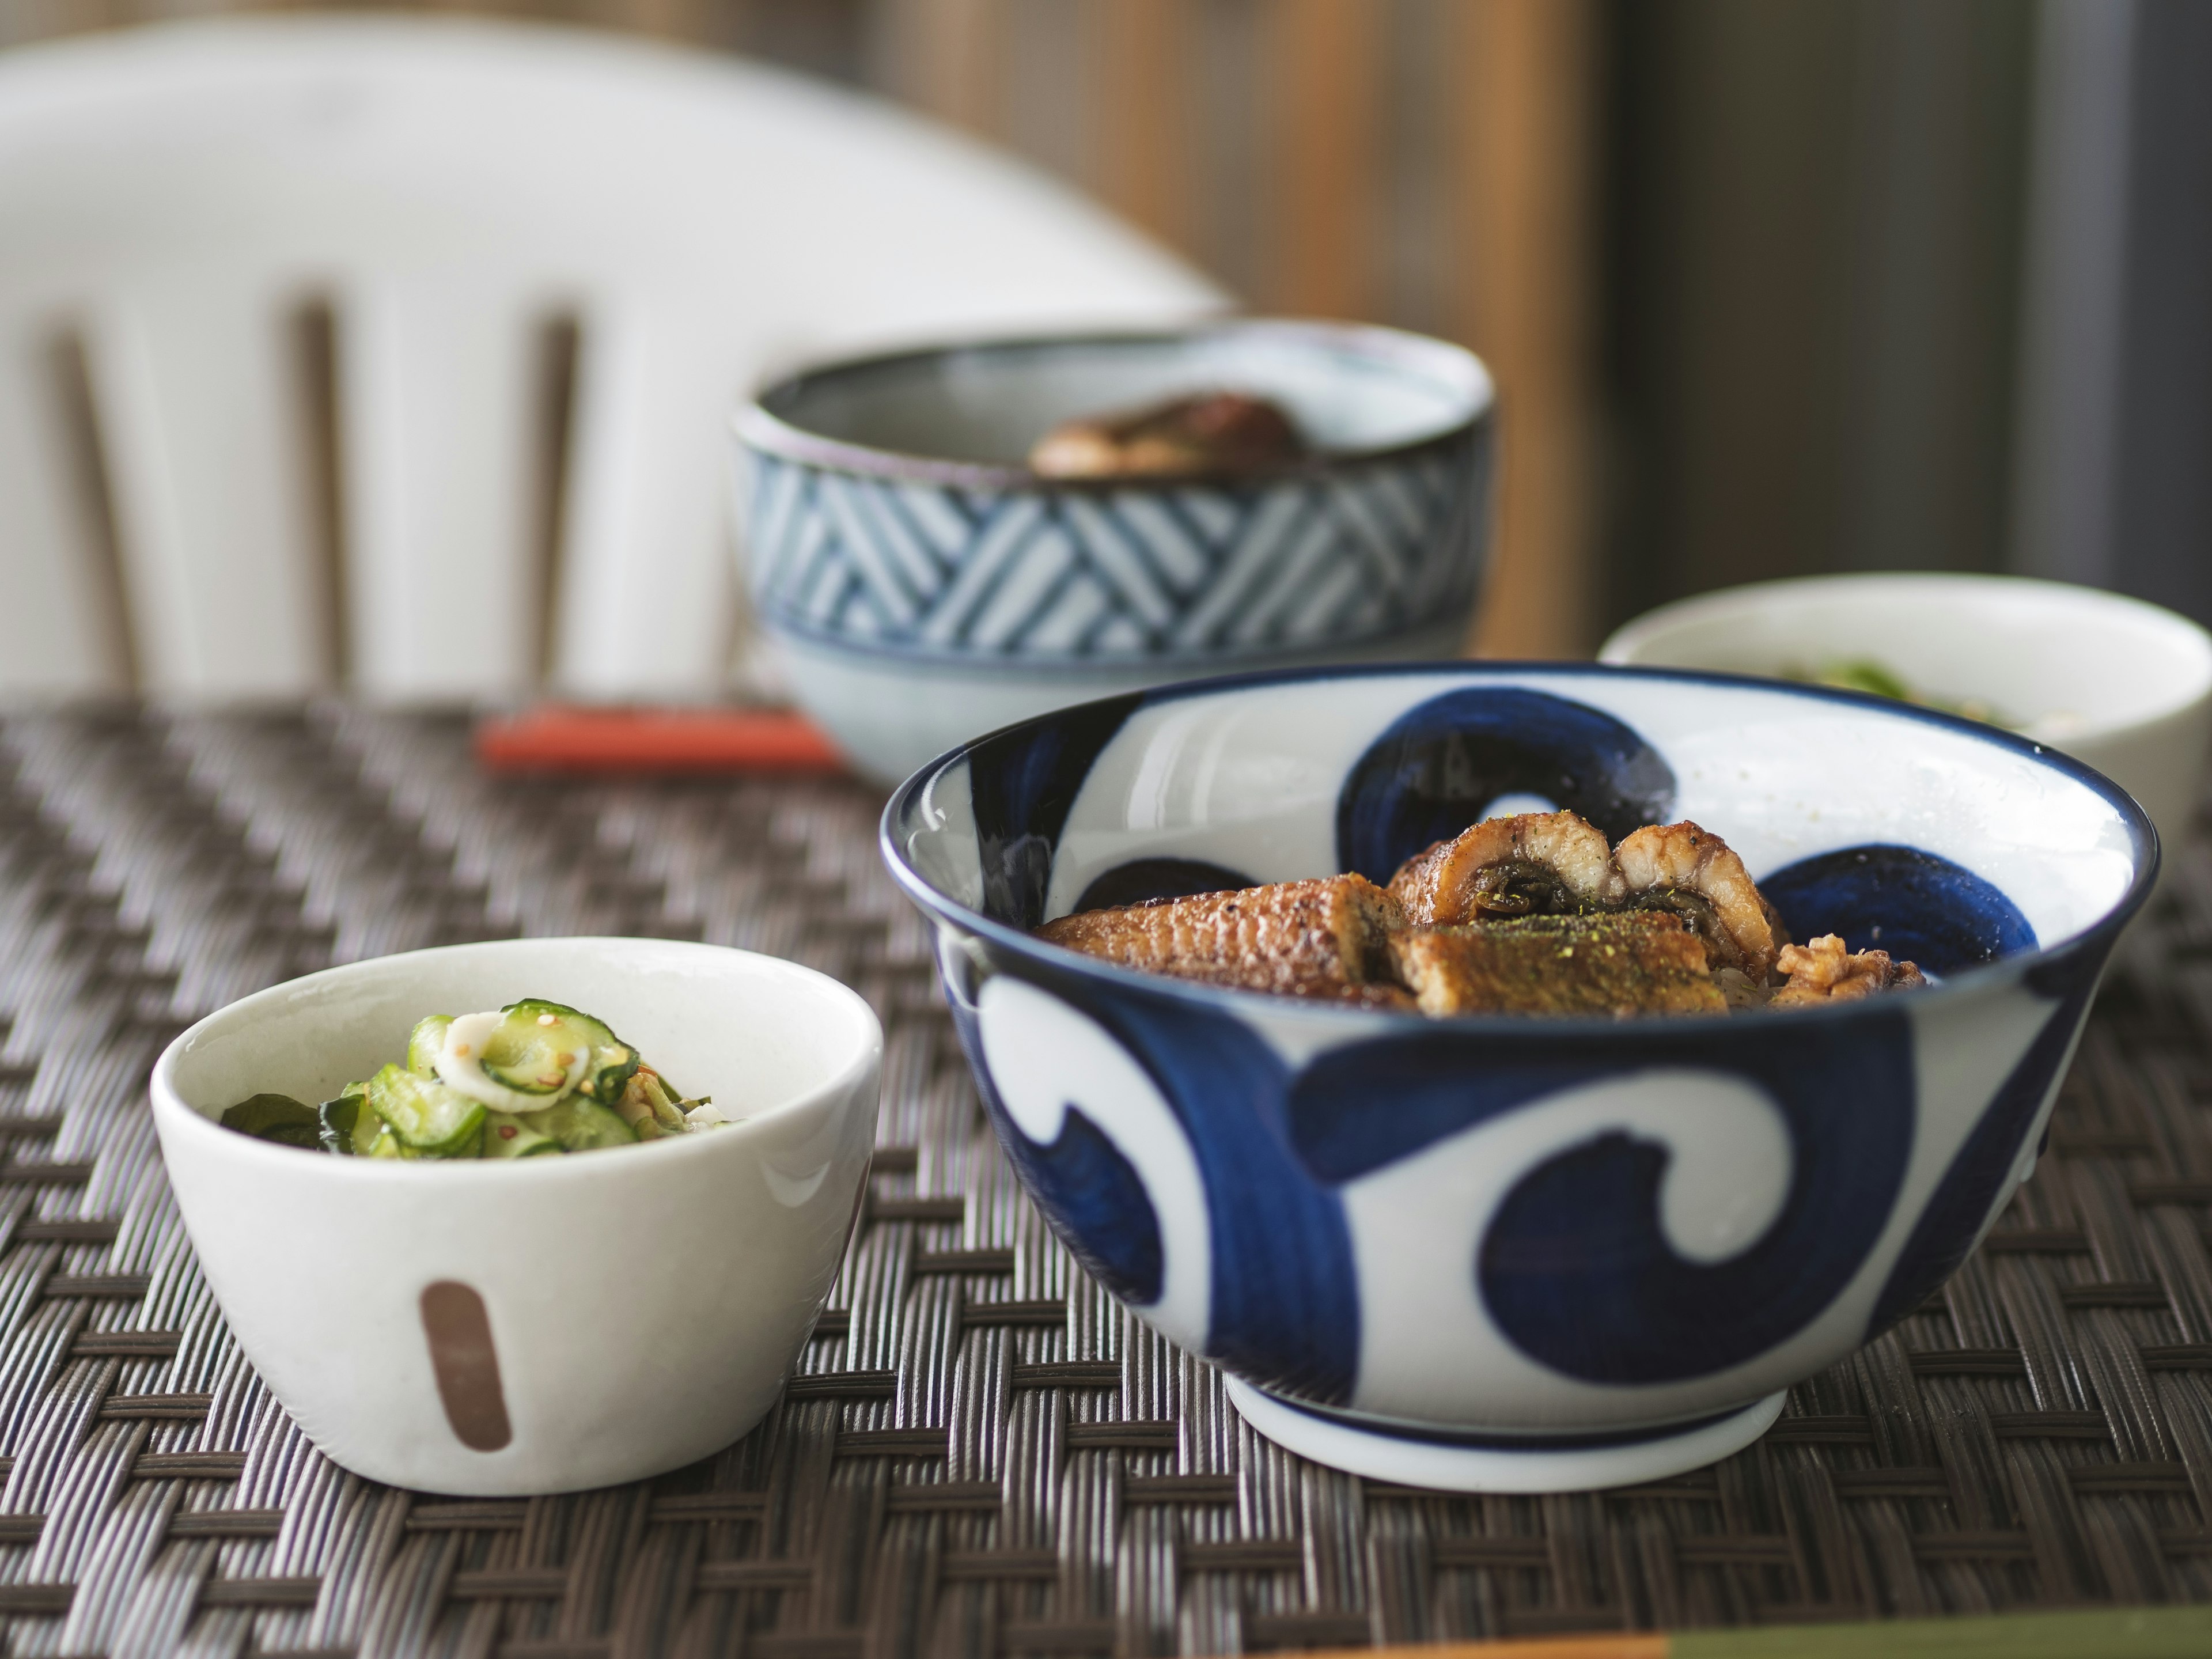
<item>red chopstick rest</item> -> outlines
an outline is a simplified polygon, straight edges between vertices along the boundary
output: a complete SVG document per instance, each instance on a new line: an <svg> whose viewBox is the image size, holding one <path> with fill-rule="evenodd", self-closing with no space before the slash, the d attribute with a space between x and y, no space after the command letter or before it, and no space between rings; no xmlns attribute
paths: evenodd
<svg viewBox="0 0 2212 1659"><path fill-rule="evenodd" d="M630 774L764 771L842 771L844 759L817 726L794 711L751 708L643 709L544 706L517 714L487 718L475 730L475 750L481 766L495 772L627 773Z"/></svg>

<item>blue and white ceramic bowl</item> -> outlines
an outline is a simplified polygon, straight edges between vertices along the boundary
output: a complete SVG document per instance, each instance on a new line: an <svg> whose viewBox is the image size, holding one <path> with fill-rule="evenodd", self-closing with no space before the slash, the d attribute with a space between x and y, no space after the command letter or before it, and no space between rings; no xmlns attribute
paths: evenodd
<svg viewBox="0 0 2212 1659"><path fill-rule="evenodd" d="M1664 670L1470 665L1263 675L1162 690L1071 708L994 733L931 763L894 795L882 831L891 872L938 926L941 977L992 1119L1030 1193L1077 1257L1146 1321L1231 1371L1231 1395L1259 1430L1299 1453L1382 1479L1478 1490L1551 1491L1651 1480L1725 1455L1764 1431L1788 1386L1844 1355L1917 1305L1961 1262L2027 1173L2113 940L2155 878L2157 839L2142 810L2101 775L2008 733L1893 703L1819 689ZM1692 818L1728 838L1798 939L1831 931L1917 961L1941 979L1930 990L1809 1011L1615 1023L1421 1016L1307 1003L1144 975L1042 943L1030 928L1098 902L1357 870L1381 882L1408 854L1486 815L1571 807L1616 838L1639 824Z"/></svg>
<svg viewBox="0 0 2212 1659"><path fill-rule="evenodd" d="M1488 536L1493 392L1483 365L1460 347L1379 328L1310 322L1216 320L1167 331L1018 340L938 348L821 367L770 386L738 419L747 468L740 489L754 605L799 700L864 772L891 782L967 735L1073 702L1233 668L1455 655L1468 629ZM1032 442L1060 422L1220 388L1261 394L1287 407L1319 453L1295 466L1257 475L1113 482L1038 479L1024 465Z"/></svg>

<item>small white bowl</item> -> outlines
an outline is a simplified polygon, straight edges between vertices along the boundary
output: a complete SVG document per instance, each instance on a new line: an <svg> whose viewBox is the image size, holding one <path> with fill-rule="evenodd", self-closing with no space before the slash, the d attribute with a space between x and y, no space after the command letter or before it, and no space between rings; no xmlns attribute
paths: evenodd
<svg viewBox="0 0 2212 1659"><path fill-rule="evenodd" d="M1917 690L1950 702L1980 701L2025 735L2058 749L2112 778L2143 805L2167 847L2179 846L2197 798L2212 738L2212 635L2182 616L2140 600L2059 582L1978 574L1892 574L1807 578L1738 586L1659 607L1620 628L1601 647L1601 663L1780 675L1842 659L1873 659Z"/></svg>
<svg viewBox="0 0 2212 1659"><path fill-rule="evenodd" d="M151 1076L155 1118L173 1188L206 1278L247 1357L318 1447L348 1470L396 1486L473 1496L538 1494L631 1481L696 1461L743 1435L769 1409L835 1279L868 1166L878 1101L881 1028L864 1000L826 975L769 957L689 943L620 939L543 939L475 944L387 957L320 972L239 1000L200 1022L169 1045ZM711 1133L604 1152L498 1164L372 1162L275 1146L219 1126L225 1108L262 1091L314 1103L398 1055L421 1014L495 1007L533 994L599 1014L654 1065L743 1121Z"/></svg>

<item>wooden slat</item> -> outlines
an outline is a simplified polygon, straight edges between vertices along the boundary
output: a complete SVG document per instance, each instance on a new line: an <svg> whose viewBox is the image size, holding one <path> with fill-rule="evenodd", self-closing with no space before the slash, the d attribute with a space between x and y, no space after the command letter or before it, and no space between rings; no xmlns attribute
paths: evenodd
<svg viewBox="0 0 2212 1659"><path fill-rule="evenodd" d="M25 1221L15 1229L15 1237L17 1242L112 1243L118 1235L118 1224L112 1220L94 1220Z"/></svg>
<svg viewBox="0 0 2212 1659"><path fill-rule="evenodd" d="M407 1530L501 1531L521 1529L526 1510L523 1501L495 1499L437 1504L417 1504L409 1511L404 1524Z"/></svg>
<svg viewBox="0 0 2212 1659"><path fill-rule="evenodd" d="M872 1220L957 1224L965 1219L966 1199L956 1195L943 1197L870 1197L866 1212Z"/></svg>
<svg viewBox="0 0 2212 1659"><path fill-rule="evenodd" d="M1002 77L1005 67L1006 0L882 0L878 9L889 41L893 89L907 100L939 118L981 134L995 134L1003 124Z"/></svg>
<svg viewBox="0 0 2212 1659"><path fill-rule="evenodd" d="M890 1486L885 1498L889 1510L895 1512L963 1511L997 1511L1004 1506L1004 1492L997 1482L914 1482Z"/></svg>
<svg viewBox="0 0 2212 1659"><path fill-rule="evenodd" d="M753 1589L800 1588L810 1583L813 1570L811 1563L803 1560L740 1560L702 1563L696 1568L696 1586L702 1589L732 1590Z"/></svg>
<svg viewBox="0 0 2212 1659"><path fill-rule="evenodd" d="M1070 1449L1108 1449L1174 1450L1178 1443L1179 1427L1174 1421L1127 1421L1069 1424L1065 1430L1065 1443Z"/></svg>
<svg viewBox="0 0 2212 1659"><path fill-rule="evenodd" d="M43 1296L53 1299L142 1300L150 1285L149 1274L58 1274L51 1275L41 1286Z"/></svg>
<svg viewBox="0 0 2212 1659"><path fill-rule="evenodd" d="M1262 304L1292 313L1343 318L1364 317L1373 311L1381 144L1377 121L1384 11L1369 0L1278 0L1263 13L1273 32L1270 58L1273 82L1265 94L1272 137L1273 246Z"/></svg>
<svg viewBox="0 0 2212 1659"><path fill-rule="evenodd" d="M99 1414L102 1419L143 1420L195 1420L204 1418L213 1405L210 1394L164 1394L137 1395L112 1395L101 1402Z"/></svg>
<svg viewBox="0 0 2212 1659"><path fill-rule="evenodd" d="M648 1515L652 1522L679 1524L704 1521L727 1521L756 1519L766 1509L766 1492L711 1492L670 1496L654 1499Z"/></svg>
<svg viewBox="0 0 2212 1659"><path fill-rule="evenodd" d="M962 1250L917 1251L911 1269L915 1275L998 1275L1012 1273L1015 1265L1014 1252L1009 1249L981 1249Z"/></svg>
<svg viewBox="0 0 2212 1659"><path fill-rule="evenodd" d="M1064 1300L1048 1299L967 1302L962 1308L963 1322L969 1325L1033 1326L1053 1326L1063 1324L1067 1317L1067 1307Z"/></svg>
<svg viewBox="0 0 2212 1659"><path fill-rule="evenodd" d="M181 1333L172 1331L82 1332L70 1345L73 1357L167 1358L175 1354L181 1341Z"/></svg>
<svg viewBox="0 0 2212 1659"><path fill-rule="evenodd" d="M1010 1368L1009 1386L1014 1389L1062 1388L1087 1389L1119 1389L1123 1382L1123 1368L1119 1361L1061 1361L1028 1364L1016 1364Z"/></svg>
<svg viewBox="0 0 2212 1659"><path fill-rule="evenodd" d="M1097 192L1124 217L1173 246L1187 251L1192 246L1194 210L1194 134L1188 73L1193 45L1190 36L1192 0L1086 0L1091 46L1086 57L1091 81L1088 92L1097 158Z"/></svg>
<svg viewBox="0 0 2212 1659"><path fill-rule="evenodd" d="M787 1399L866 1397L885 1397L895 1394L897 1377L896 1371L877 1370L805 1374L791 1376L784 1386Z"/></svg>
<svg viewBox="0 0 2212 1659"><path fill-rule="evenodd" d="M1002 1550L948 1553L940 1559L939 1574L945 1581L996 1581L1013 1579L1051 1580L1059 1577L1060 1561L1055 1552L1042 1549L1024 1551Z"/></svg>
<svg viewBox="0 0 2212 1659"><path fill-rule="evenodd" d="M234 1480L243 1474L246 1460L245 1453L224 1452L193 1452L169 1454L142 1453L131 1467L133 1479L182 1479Z"/></svg>
<svg viewBox="0 0 2212 1659"><path fill-rule="evenodd" d="M1582 654L1593 644L1589 411L1593 301L1590 266L1596 58L1592 0L1465 0L1452 11L1463 27L1457 103L1467 125L1461 141L1462 331L1490 365L1502 388L1505 441L1500 451L1499 510L1492 574L1475 638L1483 653L1518 658Z"/></svg>
<svg viewBox="0 0 2212 1659"><path fill-rule="evenodd" d="M1234 1477L1226 1475L1191 1474L1159 1476L1131 1476L1123 1484L1123 1501L1131 1504L1229 1504L1237 1502L1237 1483Z"/></svg>
<svg viewBox="0 0 2212 1659"><path fill-rule="evenodd" d="M921 1428L840 1431L836 1441L836 1454L842 1457L870 1456L915 1456L941 1459L950 1453L946 1430Z"/></svg>
<svg viewBox="0 0 2212 1659"><path fill-rule="evenodd" d="M281 1530L285 1511L276 1509L258 1510L218 1510L178 1512L172 1516L167 1530L171 1538L213 1537L276 1537Z"/></svg>
<svg viewBox="0 0 2212 1659"><path fill-rule="evenodd" d="M319 1577L266 1577L209 1580L200 1586L199 1600L202 1605L214 1607L313 1607L318 1599L321 1584Z"/></svg>

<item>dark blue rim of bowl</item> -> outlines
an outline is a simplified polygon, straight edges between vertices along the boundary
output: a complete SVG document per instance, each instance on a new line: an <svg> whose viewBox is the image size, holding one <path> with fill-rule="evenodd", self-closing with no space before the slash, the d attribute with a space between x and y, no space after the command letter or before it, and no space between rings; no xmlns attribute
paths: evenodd
<svg viewBox="0 0 2212 1659"><path fill-rule="evenodd" d="M1476 354L1448 342L1382 326L1294 319L1215 318L1171 327L1148 326L986 337L830 361L787 374L759 390L732 417L737 435L747 449L824 471L997 492L1096 493L1119 489L1258 485L1419 456L1461 443L1494 422L1498 398L1494 380ZM811 384L902 370L932 359L984 355L1012 356L1082 349L1155 346L1233 336L1278 340L1305 350L1325 349L1412 372L1447 356L1476 374L1464 392L1473 403L1465 416L1435 432L1394 445L1323 452L1281 466L1144 478L1047 479L1021 466L915 454L830 436L787 421L772 405L793 398Z"/></svg>
<svg viewBox="0 0 2212 1659"><path fill-rule="evenodd" d="M1950 1000L2000 975L2020 978L2041 966L2107 947L2150 896L2161 859L2156 828L2130 795L2103 774L2039 742L1955 715L1864 693L1728 672L1573 662L1455 661L1264 671L1175 683L1142 693L1147 705L1272 684L1451 674L1474 680L1533 673L1595 680L1624 678L1748 689L1855 708L1889 718L1930 724L2018 755L2077 781L2106 801L2129 830L2135 871L2128 889L2116 905L2080 933L1954 975L1912 995L1915 1004ZM1579 1038L1647 1036L1652 1021L1467 1014L1440 1021L1415 1012L1355 1007L1198 983L1121 967L1045 941L959 903L931 885L908 861L893 830L915 796L939 774L984 742L1009 732L1046 726L1090 705L1075 705L1012 724L957 745L925 764L895 789L878 823L879 852L894 879L918 907L1022 956L1032 956L1054 970L1224 1013L1292 1000L1300 1014L1370 1030L1437 1029L1552 1033ZM1759 1022L1849 1019L1881 1013L1881 1001L1863 998L1844 1005L1763 1012Z"/></svg>

